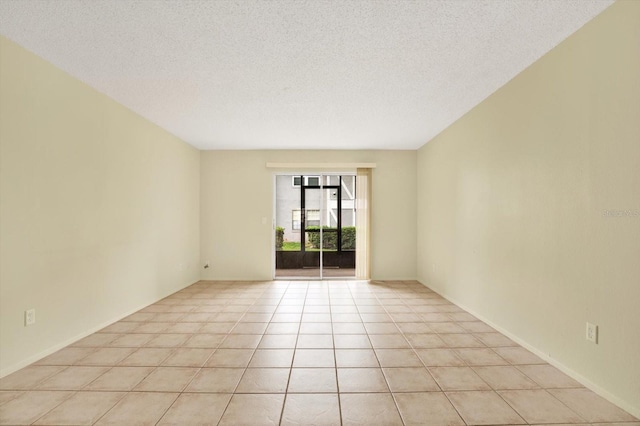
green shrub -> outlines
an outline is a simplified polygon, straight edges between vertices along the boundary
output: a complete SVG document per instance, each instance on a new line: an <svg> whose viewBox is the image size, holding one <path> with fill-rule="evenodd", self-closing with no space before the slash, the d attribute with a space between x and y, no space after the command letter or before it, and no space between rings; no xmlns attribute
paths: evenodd
<svg viewBox="0 0 640 426"><path fill-rule="evenodd" d="M277 226L275 231L276 233L276 240L275 242L276 250L281 250L283 249L284 237L284 228Z"/></svg>
<svg viewBox="0 0 640 426"><path fill-rule="evenodd" d="M356 250L356 227L350 226L352 227L342 227L342 250Z"/></svg>
<svg viewBox="0 0 640 426"><path fill-rule="evenodd" d="M323 248L327 250L335 250L337 246L336 240L337 238L337 232L324 232L323 235ZM307 232L307 240L311 245L312 248L316 249L320 248L320 232ZM312 226L307 228L307 230L313 230L317 231L321 228L317 226ZM324 225L323 229L327 230L336 229Z"/></svg>
<svg viewBox="0 0 640 426"><path fill-rule="evenodd" d="M356 242L356 227L342 227L342 250L355 250ZM323 249L328 250L337 250L337 240L338 232L323 232ZM307 232L307 240L311 245L312 248L316 249L320 248L320 232ZM323 230L337 230L337 228L332 228L324 225ZM308 230L320 230L318 226L306 228Z"/></svg>

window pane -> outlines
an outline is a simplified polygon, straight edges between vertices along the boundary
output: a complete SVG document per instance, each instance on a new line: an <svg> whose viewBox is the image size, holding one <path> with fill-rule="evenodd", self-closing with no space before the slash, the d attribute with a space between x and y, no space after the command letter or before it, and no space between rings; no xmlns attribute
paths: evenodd
<svg viewBox="0 0 640 426"><path fill-rule="evenodd" d="M300 186L301 182L301 177L299 176L294 176L293 179L293 186Z"/></svg>
<svg viewBox="0 0 640 426"><path fill-rule="evenodd" d="M292 210L292 230L300 230L301 228L301 217L300 210Z"/></svg>
<svg viewBox="0 0 640 426"><path fill-rule="evenodd" d="M319 186L320 182L320 178L317 176L310 176L312 177L308 177L308 181L307 185L312 186Z"/></svg>
<svg viewBox="0 0 640 426"><path fill-rule="evenodd" d="M307 210L306 217L306 227L319 227L320 225L320 211L318 210Z"/></svg>
<svg viewBox="0 0 640 426"><path fill-rule="evenodd" d="M340 176L337 176L333 175L331 176L327 176L328 180L327 184L330 185L334 186L339 185Z"/></svg>

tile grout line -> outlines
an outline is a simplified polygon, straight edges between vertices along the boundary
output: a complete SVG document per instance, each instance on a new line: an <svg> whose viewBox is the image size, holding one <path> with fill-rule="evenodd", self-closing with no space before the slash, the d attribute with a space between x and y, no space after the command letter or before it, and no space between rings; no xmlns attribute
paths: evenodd
<svg viewBox="0 0 640 426"><path fill-rule="evenodd" d="M422 359L416 351L416 349L411 342L409 342L405 335L404 331L399 327L397 327L399 331L407 341L411 349L415 356L419 359L422 364L434 381L440 390L447 399L463 423L468 424L464 419L458 409L449 398L445 391L442 388ZM429 327L427 323L422 317L422 316L415 312L411 306L407 305L412 312L417 315L421 320L420 322L427 325ZM397 324L393 318L389 315L393 323L397 326ZM383 308L388 315L388 312L383 304ZM397 406L397 401L394 395L394 401ZM434 330L434 334L438 335ZM463 361L466 365L466 361L462 360ZM451 349L449 346L447 349ZM430 327L429 329L433 331ZM399 413L400 411L398 406Z"/></svg>
<svg viewBox="0 0 640 426"><path fill-rule="evenodd" d="M298 324L298 331L296 335L296 340L294 345L292 358L286 385L285 388L283 401L280 413L280 418L278 424L282 424L284 412L288 397L288 389L290 382L294 364L300 332L302 321L302 317L304 314L304 307L306 300L306 296L308 292L308 282L305 293L302 306L302 311L300 315L300 320ZM284 294L283 297L281 300L284 299Z"/></svg>
<svg viewBox="0 0 640 426"><path fill-rule="evenodd" d="M52 389L51 392L69 392L69 395L53 407L39 416L34 422L40 421L44 417L79 394L84 392L91 393L96 392L123 393L120 398L95 421L98 422L106 416L125 398L130 394L141 393L146 391L134 391L135 387L140 385L151 375L165 368L195 368L195 373L179 391L175 392L168 390L164 391L149 390L145 392L157 393L176 393L176 397L162 413L156 423L161 422L163 417L171 410L182 395L189 394L186 390L201 371L207 368L207 364L228 338L235 335L241 336L246 333L233 334L233 331L242 324L253 324L253 321L242 321L248 313L267 314L263 312L254 312L250 309L259 306L273 306L259 304L262 299L274 299L265 297L270 289L277 289L278 303L270 314L270 318L260 336L257 346L253 348L248 361L236 386L230 394L230 398L220 416L220 423L226 412L239 384L249 368L250 363L254 358L260 344L265 337L269 326L276 323L271 323L278 308L282 306L289 290L293 290L289 295L292 301L299 300L301 292L296 290L302 290L302 285L294 287L290 281L283 287L276 286L273 280L260 287L260 293L253 291L251 286L242 285L235 289L230 283L221 287L198 286L191 291L178 291L179 296L173 298L177 303L159 303L165 300L170 299L172 295L156 303L169 307L183 307L188 310L180 312L169 312L169 308L165 311L154 311L155 307L148 312L143 312L147 307L131 315L142 313L151 315L136 318L145 318L145 321L125 321L126 318L121 320L125 323L135 323L140 324L125 332L117 332L109 333L99 330L94 334L109 334L113 335L112 339L104 342L101 346L75 346L69 345L68 348L81 348L90 349L89 353L65 365L51 365L51 367L62 367L62 369L35 382L35 387L24 390L16 390L19 394L5 402L8 403L17 399L30 392L46 391L46 389L36 389L43 383L73 367L106 367L106 370L77 389ZM420 363L431 377L439 390L437 392L443 394L461 418L460 413L449 397L449 394L460 392L490 392L499 396L501 400L519 416L521 420L526 421L515 407L507 401L501 392L520 391L537 391L544 390L545 394L549 396L580 418L585 419L567 404L551 393L551 389L584 389L584 386L574 387L570 386L564 387L545 387L519 368L526 365L534 365L549 366L548 363L536 364L518 364L514 362L526 361L526 358L510 360L505 359L497 352L496 348L508 347L523 348L519 345L509 346L492 346L476 335L483 329L478 327L483 324L481 320L470 321L461 315L456 317L452 315L456 313L471 315L462 310L461 312L449 310L445 310L447 303L431 303L427 304L409 303L414 295L416 299L429 300L433 297L424 297L414 286L406 285L402 282L391 282L385 288L379 289L371 287L359 288L359 282L345 284L345 291L348 295L340 293L333 297L331 290L338 287L329 285L325 287L328 300L329 317L331 332L332 349L336 375L335 379L338 395L338 407L341 421L342 423L342 407L340 397L340 388L337 375L338 369L335 327L336 324L333 319L333 301L342 301L340 296L345 296L349 298L357 313L372 351L385 380L387 391L377 392L364 392L367 394L390 393L403 423L406 423L398 404L395 393L407 393L405 392L392 392L389 379L385 374L379 358L371 338L371 334L364 324L376 324L381 317L376 317L378 307L388 317L388 321L383 321L379 324L393 324L397 332L389 335L397 335L402 337L411 349L411 353L419 359ZM461 339L442 342L446 345L441 349L449 351L461 360L463 366L476 375L482 383L489 387L485 390L466 390L462 389L445 391L433 375L425 360L418 355L418 348L406 337L411 334L400 326L404 323L408 323L410 318L399 316L410 313L421 319L414 322L428 326L429 334L439 337L446 335L462 335L469 336L480 341L483 346L450 346L450 344L459 345L466 344L465 339ZM86 389L116 368L130 367L120 364L139 351L146 349L167 349L168 353L154 365L142 366L150 369L130 390L126 391L91 389ZM233 314L243 312L233 323L232 327L225 333L225 337L216 345L199 367L195 366L164 365L182 349L200 349L199 347L183 346L191 339L205 333L201 333L206 324L215 323L215 317L225 314ZM137 329L146 325L164 322L162 315L171 313L180 314L174 316L176 319L172 326L165 328L157 332L141 333L155 335L149 341L166 334L184 335L187 339L182 343L172 347L152 346L112 346L113 343L131 334L136 334ZM284 411L289 393L288 389L291 381L295 358L298 349L298 345L301 335L304 317L307 307L323 305L307 304L315 299L321 299L324 294L323 288L324 282L304 281L304 295L302 299L302 310L297 325L297 332L291 361L280 415L280 422L283 422ZM501 385L492 386L488 381L478 374L477 370L484 367L501 367L513 369L527 379L536 384L537 388L531 389L525 387L501 389ZM81 361L102 349L119 348L132 350L124 358L114 363L104 362L92 365L78 365ZM429 327L430 323L421 316L424 315L415 309L419 306L443 307L430 312L428 311L423 314L435 313L442 314L448 321L434 321L434 323L445 322L450 322L464 329L465 333L446 333L453 328L442 327L434 329ZM472 365L474 352L470 352L463 358L461 352L467 349L489 349L491 353L502 359L507 364L492 365L489 361ZM179 324L199 323L203 322L198 330L194 331L185 326L182 330L189 330L186 332L171 332L172 327L180 331ZM212 318L207 319L190 321L186 316L190 313L209 313ZM214 313L207 310L200 312L206 306L222 307ZM203 301L212 298L226 303L218 303L210 304ZM409 311L390 312L397 310L391 306L402 306ZM324 324L321 322L316 322L315 318L307 324ZM46 367L50 365L34 363L37 367ZM372 322L365 322L362 314L366 314L367 320ZM247 394L261 394L261 392L247 392ZM318 312L310 312L310 314L318 315ZM379 349L383 349L387 345L383 344ZM384 342L393 345L394 341ZM316 283L320 283L320 287L315 287ZM312 311L321 311L321 309L312 309ZM319 365L312 368L320 368L323 366ZM331 392L313 392L317 393L333 393ZM437 294L429 289L429 293ZM354 296L354 292L358 292L358 296ZM297 303L289 306L299 306ZM363 303L357 304L358 299ZM454 303L448 304L457 307ZM469 323L468 327L462 324ZM102 329L106 330L110 325ZM221 392L212 392L218 394ZM230 315L229 319L234 316ZM259 321L255 323L263 323Z"/></svg>
<svg viewBox="0 0 640 426"><path fill-rule="evenodd" d="M421 362L436 384L442 393L447 399L449 403L453 408L456 412L460 419L465 425L469 425L464 418L458 408L449 397L447 393L440 384L435 378L428 367L417 353L415 347L409 342L410 345L415 354ZM430 328L428 322L424 320L422 316L413 310L413 308L409 306L410 309L420 318L422 323L427 325L431 331L439 337L439 333ZM461 359L468 367L468 364L465 359ZM401 333L404 333L400 327L398 327ZM447 345L447 349L451 350L452 348ZM491 387L488 383L484 382L487 386ZM454 351L456 354L458 352Z"/></svg>
<svg viewBox="0 0 640 426"><path fill-rule="evenodd" d="M328 289L329 311L331 325L333 346L334 366L336 384L336 388L338 403L338 413L339 417L340 425L343 425L342 406L341 398L340 385L338 378L338 365L336 352L335 341L335 333L333 317L333 309L331 292L331 288L329 285Z"/></svg>
<svg viewBox="0 0 640 426"><path fill-rule="evenodd" d="M514 406L507 401L499 391L510 390L518 390L516 389L497 389L495 388L477 373L474 367L480 367L486 365L473 365L469 363L465 358L461 358L464 363L489 387L490 391L499 396L501 400L505 402L521 419L526 424L530 424ZM457 407L455 405L449 396L450 392L478 392L481 390L449 390L443 392L453 407L458 411ZM489 346L484 342L480 340L484 347L490 350L502 359L504 358L498 353L493 349L495 348ZM519 371L521 370L517 368L517 365L505 359L503 360L509 364L508 366L515 368ZM466 333L463 334L469 334L476 338L473 332L465 328ZM556 399L562 403L559 399L549 393L546 388L540 388ZM459 356L459 348L455 348L449 347L449 349L453 349ZM458 321L451 317L450 317L456 324L460 322L469 322L467 321ZM575 411L570 408L563 403L571 411L575 413ZM434 331L438 336L443 333L441 333ZM579 417L584 419L582 416L576 413ZM529 378L525 373L525 377ZM458 413L462 418L461 413ZM437 295L439 293L433 292ZM472 350L472 347L468 348ZM526 388L521 390L527 390ZM452 303L455 307L456 305ZM424 366L428 369L429 371L428 367ZM534 381L534 383L539 384Z"/></svg>
<svg viewBox="0 0 640 426"><path fill-rule="evenodd" d="M239 321L237 321L228 333L226 337L222 340L197 370L196 372L189 381L182 389L172 403L164 412L157 421L156 425L162 421L162 420L188 387L198 375L202 370L211 357L216 353L222 343L226 340L230 333L237 325ZM166 362L177 350L177 348L173 353L163 360L162 363ZM205 324L209 323L209 321L205 321L199 329L200 330L204 329ZM193 308L188 312L192 312L198 308ZM218 315L217 313L214 317L214 320ZM227 304L222 305L226 306Z"/></svg>
<svg viewBox="0 0 640 426"><path fill-rule="evenodd" d="M404 426L406 423L399 406L397 400L394 395L394 394L391 389L391 386L387 377L384 373L383 369L383 374L393 400L394 404ZM389 317L393 322L392 322L395 326L395 322L393 319L389 314L385 307L381 302L377 295L376 294L376 299L380 304L380 305L384 311ZM400 328L396 326L401 333L403 331L399 329ZM408 341L406 342L410 344ZM419 356L418 359L420 359ZM404 339L404 334L403 337ZM382 365L381 368L382 369Z"/></svg>

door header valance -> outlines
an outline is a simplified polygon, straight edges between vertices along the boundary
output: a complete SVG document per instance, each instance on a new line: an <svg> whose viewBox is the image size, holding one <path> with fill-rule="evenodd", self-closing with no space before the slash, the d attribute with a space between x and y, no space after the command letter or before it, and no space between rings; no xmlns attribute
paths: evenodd
<svg viewBox="0 0 640 426"><path fill-rule="evenodd" d="M360 169L368 169L376 168L376 163L279 163L267 162L265 167L269 168L300 169Z"/></svg>

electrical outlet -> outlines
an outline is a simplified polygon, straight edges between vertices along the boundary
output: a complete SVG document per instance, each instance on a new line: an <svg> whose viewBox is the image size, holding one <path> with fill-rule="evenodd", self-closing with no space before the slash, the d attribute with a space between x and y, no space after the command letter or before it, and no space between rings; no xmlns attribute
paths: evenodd
<svg viewBox="0 0 640 426"><path fill-rule="evenodd" d="M24 318L25 326L27 326L35 324L36 320L35 313L35 309L29 309L24 312Z"/></svg>
<svg viewBox="0 0 640 426"><path fill-rule="evenodd" d="M587 322L586 325L586 339L596 344L598 343L598 326Z"/></svg>

